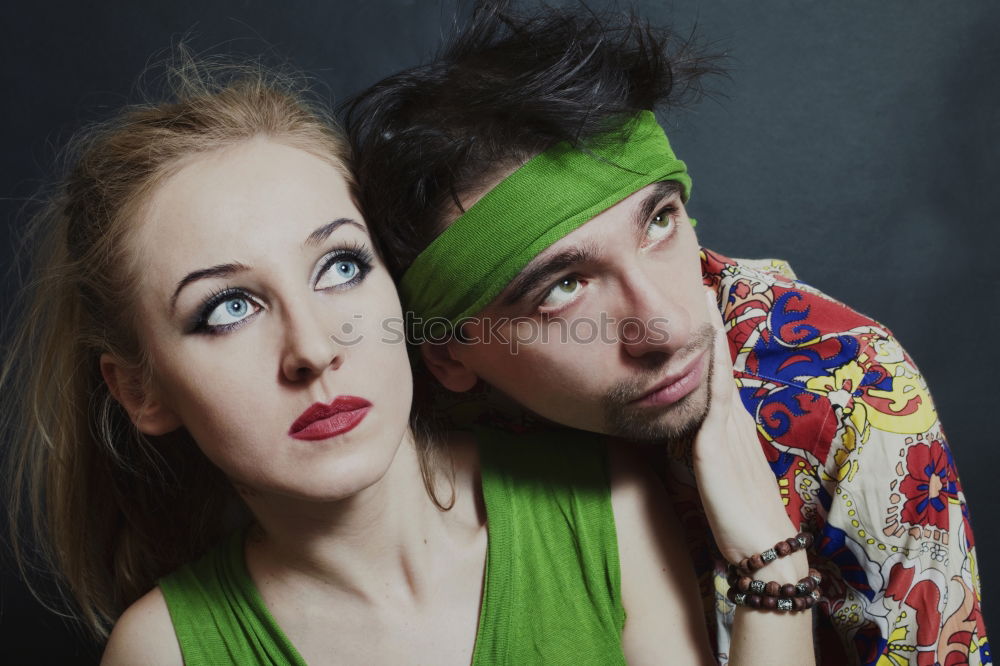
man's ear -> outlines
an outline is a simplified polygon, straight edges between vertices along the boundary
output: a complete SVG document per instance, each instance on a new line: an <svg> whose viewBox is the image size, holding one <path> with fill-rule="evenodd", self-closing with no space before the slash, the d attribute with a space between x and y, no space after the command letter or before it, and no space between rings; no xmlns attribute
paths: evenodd
<svg viewBox="0 0 1000 666"><path fill-rule="evenodd" d="M443 386L452 392L465 392L471 390L478 382L478 376L462 362L456 359L452 352L453 340L443 344L424 342L420 345L420 352L427 367Z"/></svg>
<svg viewBox="0 0 1000 666"><path fill-rule="evenodd" d="M154 395L149 395L143 387L141 370L133 366L124 364L110 354L104 352L100 359L100 369L105 382L115 400L121 404L138 430L146 435L155 436L166 434L181 427L180 419Z"/></svg>

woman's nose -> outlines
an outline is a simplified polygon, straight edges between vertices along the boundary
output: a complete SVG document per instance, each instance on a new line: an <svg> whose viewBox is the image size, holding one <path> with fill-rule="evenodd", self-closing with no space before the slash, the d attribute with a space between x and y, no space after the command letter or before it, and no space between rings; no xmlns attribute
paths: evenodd
<svg viewBox="0 0 1000 666"><path fill-rule="evenodd" d="M340 344L333 328L314 312L309 312L307 308L300 308L293 312L289 312L286 317L285 347L282 359L282 373L290 381L300 381L320 374L327 368L337 369L343 364L346 347Z"/></svg>

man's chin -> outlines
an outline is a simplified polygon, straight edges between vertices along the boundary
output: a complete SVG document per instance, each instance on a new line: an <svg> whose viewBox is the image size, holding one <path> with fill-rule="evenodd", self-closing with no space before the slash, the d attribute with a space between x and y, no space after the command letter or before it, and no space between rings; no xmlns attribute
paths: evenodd
<svg viewBox="0 0 1000 666"><path fill-rule="evenodd" d="M608 410L608 434L626 439L645 442L657 442L669 445L691 441L700 428L708 412L707 382L678 401L661 409L636 408L626 405Z"/></svg>

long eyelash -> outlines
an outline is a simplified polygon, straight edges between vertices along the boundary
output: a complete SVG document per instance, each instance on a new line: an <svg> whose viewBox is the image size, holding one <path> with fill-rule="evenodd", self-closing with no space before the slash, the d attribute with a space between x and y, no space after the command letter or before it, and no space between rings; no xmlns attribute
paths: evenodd
<svg viewBox="0 0 1000 666"><path fill-rule="evenodd" d="M651 219L662 215L665 213L668 215L672 215L677 213L679 209L675 203L669 203L659 209L653 214Z"/></svg>
<svg viewBox="0 0 1000 666"><path fill-rule="evenodd" d="M229 330L242 324L245 319L231 324L215 326L208 326L208 317L214 309L223 302L235 296L239 296L252 303L257 303L244 289L226 286L209 294L202 302L193 321L187 330L192 333L218 334Z"/></svg>
<svg viewBox="0 0 1000 666"><path fill-rule="evenodd" d="M669 240L675 235L677 227L676 222L673 218L680 210L676 203L672 202L666 204L657 210L649 219L647 226L647 231L657 217L668 217L671 224L666 229L666 234L662 237L655 240L647 247L659 246Z"/></svg>
<svg viewBox="0 0 1000 666"><path fill-rule="evenodd" d="M373 266L375 258L373 252L363 243L356 241L351 241L341 246L333 248L329 251L321 269L316 273L316 281L336 262L348 257L358 262L361 270L359 276L344 285L337 285L341 287L364 278Z"/></svg>

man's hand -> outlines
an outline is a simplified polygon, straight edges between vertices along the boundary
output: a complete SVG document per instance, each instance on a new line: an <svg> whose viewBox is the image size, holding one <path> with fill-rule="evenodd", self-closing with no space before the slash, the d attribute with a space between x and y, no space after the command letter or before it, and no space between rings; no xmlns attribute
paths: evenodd
<svg viewBox="0 0 1000 666"><path fill-rule="evenodd" d="M797 533L785 511L774 475L766 460L757 436L755 421L743 407L733 375L733 368L723 322L716 303L714 290L706 292L706 303L715 331L709 380L709 411L693 445L693 465L698 488L717 544L723 556L730 562L737 562L743 558L770 548L776 543Z"/></svg>
<svg viewBox="0 0 1000 666"><path fill-rule="evenodd" d="M786 513L775 478L767 462L757 436L755 421L743 407L733 375L733 369L723 322L716 305L714 291L705 295L710 318L716 330L709 383L709 412L694 442L693 463L696 480L709 523L721 553L731 564L769 548L797 533ZM768 663L815 664L810 612L783 613L742 607L736 609L729 654L731 666L742 666ZM772 562L757 572L756 578L793 584L807 574L808 564L805 552L801 550Z"/></svg>

